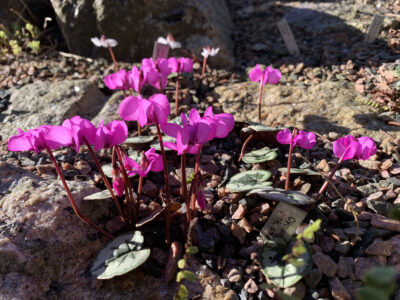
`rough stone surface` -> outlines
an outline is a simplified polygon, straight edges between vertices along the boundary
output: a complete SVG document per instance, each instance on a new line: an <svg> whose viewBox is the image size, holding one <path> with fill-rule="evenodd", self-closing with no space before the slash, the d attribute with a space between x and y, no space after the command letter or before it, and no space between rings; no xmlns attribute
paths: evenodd
<svg viewBox="0 0 400 300"><path fill-rule="evenodd" d="M333 277L336 273L338 267L336 263L328 256L324 254L320 253L317 253L312 256L312 258L314 262L317 266L320 271L329 277Z"/></svg>
<svg viewBox="0 0 400 300"><path fill-rule="evenodd" d="M222 66L232 67L233 63L233 47L230 35L232 23L225 1L214 1L210 0L202 1L191 0L187 1L172 0L166 1L153 1L131 0L127 1L107 0L92 1L88 0L68 1L51 0L58 22L68 46L73 53L87 56L93 53L94 47L89 38L104 34L108 37L116 39L119 44L115 49L116 55L120 60L140 60L144 57L151 56L155 40L160 36L166 37L168 33L172 33L177 41L181 42L185 48L199 55L203 47L210 45L221 49L215 62ZM98 49L101 55L108 57L107 49Z"/></svg>
<svg viewBox="0 0 400 300"><path fill-rule="evenodd" d="M383 241L382 239L376 238L371 245L369 245L365 252L369 255L382 256L390 256L392 253L393 248L392 247L392 243L390 240L386 241Z"/></svg>
<svg viewBox="0 0 400 300"><path fill-rule="evenodd" d="M96 127L103 119L104 124L106 124L114 120L120 120L119 112L118 111L120 103L123 101L124 97L122 92L117 92L112 95L107 101L102 108L98 114L91 120Z"/></svg>
<svg viewBox="0 0 400 300"><path fill-rule="evenodd" d="M281 84L277 85L265 85L263 91L262 122L267 125L278 124L285 126L296 126L303 129L316 131L320 133L337 132L343 135L349 134L356 135L368 135L378 140L382 139L379 129L385 130L398 137L399 132L392 127L386 125L377 118L372 107L358 104L354 100L356 95L351 83L343 82L326 81L319 84L290 86ZM245 82L215 88L215 92L224 112L234 114L236 121L258 120L258 83L252 82Z"/></svg>
<svg viewBox="0 0 400 300"><path fill-rule="evenodd" d="M51 82L37 82L12 91L10 100L11 104L5 112L0 114L0 135L5 139L12 135L17 133L16 128L20 128L23 130L31 129L44 124L51 125L61 125L64 120L78 114L84 118L91 118L100 110L104 103L105 97L96 86L86 80L72 80L74 81Z"/></svg>
<svg viewBox="0 0 400 300"><path fill-rule="evenodd" d="M351 300L351 297L347 290L336 276L335 278L330 280L329 283L330 286L333 299L340 300Z"/></svg>

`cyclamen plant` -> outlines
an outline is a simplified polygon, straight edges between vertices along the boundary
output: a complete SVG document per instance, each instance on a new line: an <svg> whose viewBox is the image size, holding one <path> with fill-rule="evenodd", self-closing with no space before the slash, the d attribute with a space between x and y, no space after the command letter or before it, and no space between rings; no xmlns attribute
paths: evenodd
<svg viewBox="0 0 400 300"><path fill-rule="evenodd" d="M292 133L288 130L290 129L285 129L279 132L276 136L277 141L282 144L290 144L289 149L287 167L285 187L285 190L289 190L290 175L291 161L293 147L297 145L298 146L305 149L312 149L316 142L316 135L312 132L307 132L300 130L300 131L295 127Z"/></svg>
<svg viewBox="0 0 400 300"><path fill-rule="evenodd" d="M118 71L119 69L118 64L116 60L115 55L112 49L112 48L117 46L118 44L116 40L112 39L107 39L105 35L101 35L100 39L96 37L91 38L92 43L97 47L101 47L108 48L110 55L114 64L115 70Z"/></svg>
<svg viewBox="0 0 400 300"><path fill-rule="evenodd" d="M249 77L252 81L256 82L260 82L259 89L258 108L258 112L259 122L261 122L261 110L262 90L264 85L268 83L269 84L276 84L280 81L281 77L281 73L280 71L269 66L264 70L263 71L258 63L255 68L251 69L249 73Z"/></svg>
<svg viewBox="0 0 400 300"><path fill-rule="evenodd" d="M208 56L216 56L218 53L220 49L218 48L210 48L208 45L205 49L204 47L201 54L202 55L204 59L203 58L203 63L201 77L204 77L207 61Z"/></svg>

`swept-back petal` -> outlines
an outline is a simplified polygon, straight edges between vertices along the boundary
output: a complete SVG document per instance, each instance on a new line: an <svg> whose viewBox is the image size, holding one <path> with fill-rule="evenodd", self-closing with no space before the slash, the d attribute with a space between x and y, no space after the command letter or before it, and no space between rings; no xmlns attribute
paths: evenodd
<svg viewBox="0 0 400 300"><path fill-rule="evenodd" d="M265 73L266 73L269 75L264 77L267 77L267 83L271 84L275 84L279 82L281 78L281 72L277 69L275 69L270 66L269 65L266 69Z"/></svg>
<svg viewBox="0 0 400 300"><path fill-rule="evenodd" d="M48 128L46 133L45 134L45 139L46 143L50 148L51 149L55 149L64 146L71 146L73 143L73 136L71 130L65 127L61 126L57 126L49 128Z"/></svg>
<svg viewBox="0 0 400 300"><path fill-rule="evenodd" d="M258 82L260 81L263 75L263 71L262 71L260 66L257 63L256 67L251 70L250 69L249 75L249 79L250 77L251 81Z"/></svg>
<svg viewBox="0 0 400 300"><path fill-rule="evenodd" d="M19 128L19 134L10 137L8 141L8 150L11 151L29 151L33 150L33 147L31 141L29 137L25 132L21 132Z"/></svg>
<svg viewBox="0 0 400 300"><path fill-rule="evenodd" d="M285 128L284 130L277 133L276 138L279 143L284 144L290 144L292 136L292 134L289 129Z"/></svg>
<svg viewBox="0 0 400 300"><path fill-rule="evenodd" d="M178 124L172 123L164 123L160 125L162 131L166 134L172 137L176 138L178 132L181 128Z"/></svg>

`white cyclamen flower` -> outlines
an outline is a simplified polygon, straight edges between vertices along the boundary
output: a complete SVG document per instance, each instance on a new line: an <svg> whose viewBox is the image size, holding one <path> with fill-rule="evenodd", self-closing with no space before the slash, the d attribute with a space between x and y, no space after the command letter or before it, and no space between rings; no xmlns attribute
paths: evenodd
<svg viewBox="0 0 400 300"><path fill-rule="evenodd" d="M201 54L203 57L207 58L209 56L214 56L219 52L220 48L215 48L205 47L207 48L203 48L203 50Z"/></svg>
<svg viewBox="0 0 400 300"><path fill-rule="evenodd" d="M114 47L118 44L116 40L112 39L106 39L104 35L102 35L100 39L96 37L90 39L95 46L100 47L108 48L109 47Z"/></svg>
<svg viewBox="0 0 400 300"><path fill-rule="evenodd" d="M158 43L169 45L170 48L173 49L177 48L181 48L181 44L180 42L176 42L173 38L172 35L169 34L167 37L168 38L160 37L157 40Z"/></svg>

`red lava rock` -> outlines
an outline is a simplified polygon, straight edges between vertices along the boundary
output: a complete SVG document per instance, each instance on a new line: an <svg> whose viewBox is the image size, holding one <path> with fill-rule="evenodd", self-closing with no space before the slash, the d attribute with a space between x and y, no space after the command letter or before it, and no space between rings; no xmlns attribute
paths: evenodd
<svg viewBox="0 0 400 300"><path fill-rule="evenodd" d="M249 294L253 294L257 292L258 288L257 284L255 283L253 279L250 278L245 284L244 287Z"/></svg>
<svg viewBox="0 0 400 300"><path fill-rule="evenodd" d="M341 278L345 278L350 277L350 278L354 277L354 258L350 257L340 256L338 264L337 276Z"/></svg>
<svg viewBox="0 0 400 300"><path fill-rule="evenodd" d="M267 203L263 203L260 207L260 213L263 214L267 214L271 209L270 205Z"/></svg>
<svg viewBox="0 0 400 300"><path fill-rule="evenodd" d="M234 223L232 223L231 227L232 235L239 239L239 241L242 245L244 243L246 235L246 231L240 227L239 226L238 224Z"/></svg>
<svg viewBox="0 0 400 300"><path fill-rule="evenodd" d="M314 262L317 266L320 271L326 275L326 276L331 277L335 276L336 273L338 268L337 264L327 255L321 253L317 253L312 256L312 258Z"/></svg>
<svg viewBox="0 0 400 300"><path fill-rule="evenodd" d="M355 273L356 277L360 280L362 280L363 276L364 276L365 272L372 268L376 267L380 265L378 261L376 259L363 257L359 257L355 259Z"/></svg>
<svg viewBox="0 0 400 300"><path fill-rule="evenodd" d="M237 209L233 215L232 214L232 219L242 219L245 215L247 211L245 207L241 204L240 203Z"/></svg>
<svg viewBox="0 0 400 300"><path fill-rule="evenodd" d="M248 233L250 233L253 229L251 225L250 226L249 222L244 218L238 222L238 226L245 230Z"/></svg>
<svg viewBox="0 0 400 300"><path fill-rule="evenodd" d="M328 236L323 236L320 242L320 246L321 246L323 252L329 252L333 250L335 246L335 243L333 238Z"/></svg>
<svg viewBox="0 0 400 300"><path fill-rule="evenodd" d="M383 216L379 215L374 215L373 213L371 220L371 224L373 227L385 229L393 231L400 232L400 221L395 220L387 218Z"/></svg>
<svg viewBox="0 0 400 300"><path fill-rule="evenodd" d="M343 285L337 277L335 277L329 281L330 289L331 287L331 292L333 299L338 300L351 300L351 297L348 291Z"/></svg>
<svg viewBox="0 0 400 300"><path fill-rule="evenodd" d="M376 238L371 245L369 245L365 252L365 253L369 255L382 256L390 256L392 253L393 248L392 247L392 243L390 240L386 241L381 240L383 239L377 238Z"/></svg>
<svg viewBox="0 0 400 300"><path fill-rule="evenodd" d="M147 195L151 197L157 196L158 192L158 187L151 181L150 180L146 180L142 187L142 193Z"/></svg>

